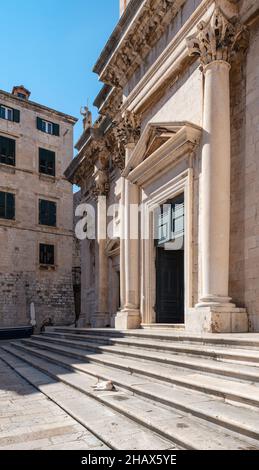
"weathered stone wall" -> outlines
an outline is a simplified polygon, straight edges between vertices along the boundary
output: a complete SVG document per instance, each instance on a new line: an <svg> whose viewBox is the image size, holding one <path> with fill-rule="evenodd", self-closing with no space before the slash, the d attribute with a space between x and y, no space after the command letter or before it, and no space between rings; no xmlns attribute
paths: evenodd
<svg viewBox="0 0 259 470"><path fill-rule="evenodd" d="M230 257L230 294L239 306L245 306L249 312L250 326L251 331L259 331L259 204L259 82L259 31L258 24L251 27L250 45L246 60L238 67L232 69L231 76L231 112L232 134L232 175L231 198L231 234Z"/></svg>
<svg viewBox="0 0 259 470"><path fill-rule="evenodd" d="M39 327L46 317L51 317L54 322L60 324L70 324L74 319L74 304L72 284L73 203L72 185L64 179L63 172L73 157L73 125L58 114L42 108L38 108L23 100L16 100L0 92L0 102L20 110L21 116L20 124L0 119L0 134L16 140L16 167L0 164L0 190L15 193L15 220L0 219L0 326L12 326L28 324L30 320L30 303L35 302L36 318ZM57 208L57 227L52 227L39 225L38 205L41 198L56 202ZM56 177L49 177L39 173L39 146L56 152ZM39 264L39 243L53 244L55 248L55 268L48 270L42 269ZM36 120L37 116L60 124L60 137L46 134L36 129Z"/></svg>
<svg viewBox="0 0 259 470"><path fill-rule="evenodd" d="M81 199L81 191L79 191L73 194L73 227L74 231L73 236L73 268L76 268L81 266L80 252L80 241L75 235L75 231L76 223L77 223L79 219L75 216L75 212L77 207L80 203Z"/></svg>
<svg viewBox="0 0 259 470"><path fill-rule="evenodd" d="M43 276L39 279L35 279L35 272L28 272L26 273L12 273L0 274L0 289L1 293L0 300L0 325L5 327L8 326L20 326L29 324L30 320L30 303L34 302L37 324L40 327L45 319L50 317L54 323L58 325L71 324L74 319L73 311L74 307L71 274L60 275L53 280L53 276Z"/></svg>

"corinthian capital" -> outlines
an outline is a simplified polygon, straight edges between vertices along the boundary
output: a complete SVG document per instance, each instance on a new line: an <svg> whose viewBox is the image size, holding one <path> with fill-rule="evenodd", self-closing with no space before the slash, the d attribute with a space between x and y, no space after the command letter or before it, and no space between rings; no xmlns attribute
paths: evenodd
<svg viewBox="0 0 259 470"><path fill-rule="evenodd" d="M115 133L115 137L120 146L123 145L124 147L128 144L137 142L140 136L140 117L134 113L129 111L126 111L122 118L119 122L115 122L114 133Z"/></svg>
<svg viewBox="0 0 259 470"><path fill-rule="evenodd" d="M197 27L198 30L196 34L187 39L187 43L189 50L189 54L192 56L199 56L201 64L204 66L213 61L218 60L222 60L230 62L232 57L236 52L240 51L244 52L247 48L248 44L248 32L247 28L239 23L236 17L228 19L219 7L216 7L208 22L201 21Z"/></svg>

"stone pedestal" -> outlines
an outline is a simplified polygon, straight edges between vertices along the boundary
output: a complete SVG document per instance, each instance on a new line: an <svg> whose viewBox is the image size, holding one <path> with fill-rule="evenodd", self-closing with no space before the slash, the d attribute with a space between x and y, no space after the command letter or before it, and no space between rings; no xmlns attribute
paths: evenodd
<svg viewBox="0 0 259 470"><path fill-rule="evenodd" d="M248 331L248 315L245 309L233 307L234 308L224 307L200 307L191 309L187 312L186 319L185 332L196 334L213 333L240 333Z"/></svg>
<svg viewBox="0 0 259 470"><path fill-rule="evenodd" d="M118 312L115 318L115 328L118 329L124 330L131 329L136 329L140 327L140 314L139 309L135 310L131 309L126 309Z"/></svg>

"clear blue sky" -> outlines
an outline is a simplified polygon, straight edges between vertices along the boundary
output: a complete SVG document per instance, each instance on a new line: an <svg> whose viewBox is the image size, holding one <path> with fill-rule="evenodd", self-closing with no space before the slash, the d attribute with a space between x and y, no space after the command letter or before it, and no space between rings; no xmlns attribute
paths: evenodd
<svg viewBox="0 0 259 470"><path fill-rule="evenodd" d="M101 87L97 75L92 73L92 68L113 29L118 21L119 13L119 0L44 0L43 2L35 0L1 0L1 32L0 51L1 63L0 88L10 92L13 86L22 84L31 91L31 100L35 101L63 112L80 117L80 107L86 104L88 98L90 106ZM80 136L82 129L81 119L75 129L75 140Z"/></svg>

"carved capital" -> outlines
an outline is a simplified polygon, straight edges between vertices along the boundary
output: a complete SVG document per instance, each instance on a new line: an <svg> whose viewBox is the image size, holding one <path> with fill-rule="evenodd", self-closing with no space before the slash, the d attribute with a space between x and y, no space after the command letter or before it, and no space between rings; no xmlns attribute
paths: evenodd
<svg viewBox="0 0 259 470"><path fill-rule="evenodd" d="M133 113L128 111L126 111L119 121L115 121L113 124L114 152L113 162L116 167L121 171L123 171L125 167L125 147L129 144L136 144L140 137L140 117Z"/></svg>
<svg viewBox="0 0 259 470"><path fill-rule="evenodd" d="M126 111L123 116L119 122L114 122L114 132L116 140L125 147L127 145L131 143L135 143L139 140L140 134L140 117L134 113L129 111Z"/></svg>
<svg viewBox="0 0 259 470"><path fill-rule="evenodd" d="M109 192L110 188L108 174L107 170L103 170L99 169L95 174L94 178L94 182L90 189L90 193L92 198L96 200L99 196L107 196Z"/></svg>
<svg viewBox="0 0 259 470"><path fill-rule="evenodd" d="M201 65L204 66L215 60L222 60L230 62L234 54L240 51L244 52L247 49L248 45L249 34L247 28L239 23L236 17L228 19L219 7L216 7L210 19L207 23L203 21L199 23L197 28L198 30L196 34L187 39L187 43L189 50L189 54L192 56L199 56L200 58Z"/></svg>

